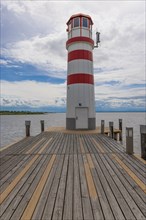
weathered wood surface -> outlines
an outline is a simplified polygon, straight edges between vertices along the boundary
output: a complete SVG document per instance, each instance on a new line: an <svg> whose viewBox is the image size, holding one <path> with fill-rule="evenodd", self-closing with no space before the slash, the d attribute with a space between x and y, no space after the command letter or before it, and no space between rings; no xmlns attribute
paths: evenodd
<svg viewBox="0 0 146 220"><path fill-rule="evenodd" d="M11 219L16 220L60 220L115 220L113 219L122 220L126 219L129 220L144 220L146 217L146 164L137 157L127 155L121 144L104 135L87 133L85 134L54 132L48 131L34 137L30 137L23 140L0 152L0 220L7 220Z"/></svg>

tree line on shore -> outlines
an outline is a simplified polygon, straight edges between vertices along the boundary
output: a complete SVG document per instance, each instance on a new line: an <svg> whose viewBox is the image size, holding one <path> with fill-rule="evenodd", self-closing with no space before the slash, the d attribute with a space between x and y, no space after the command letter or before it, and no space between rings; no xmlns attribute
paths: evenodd
<svg viewBox="0 0 146 220"><path fill-rule="evenodd" d="M0 114L3 115L18 115L31 114L43 114L46 112L38 112L24 111L0 111Z"/></svg>

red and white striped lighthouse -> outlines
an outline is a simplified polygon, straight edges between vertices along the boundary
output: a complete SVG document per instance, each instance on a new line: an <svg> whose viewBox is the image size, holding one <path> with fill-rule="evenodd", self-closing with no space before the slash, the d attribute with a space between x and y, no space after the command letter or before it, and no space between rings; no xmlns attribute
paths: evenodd
<svg viewBox="0 0 146 220"><path fill-rule="evenodd" d="M68 57L67 80L67 102L66 125L66 129L87 129L91 130L96 128L95 104L94 86L93 65L93 56L92 51L94 48L94 42L92 39L92 28L93 22L90 16L83 14L76 14L71 16L67 23L68 28L67 29L68 35L68 39L66 43L66 47L68 51Z"/></svg>

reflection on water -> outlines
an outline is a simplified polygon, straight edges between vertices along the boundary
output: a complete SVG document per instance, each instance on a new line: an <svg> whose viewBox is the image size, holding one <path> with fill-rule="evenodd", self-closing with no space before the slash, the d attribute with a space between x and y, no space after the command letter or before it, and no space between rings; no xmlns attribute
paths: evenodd
<svg viewBox="0 0 146 220"><path fill-rule="evenodd" d="M25 120L30 120L31 122L31 129L30 131L32 136L36 135L40 133L41 126L40 125L40 120L44 120L45 122L45 128L52 127L65 127L66 122L65 119L66 116L65 113L48 113L50 114L36 115L4 115L0 116L0 120L1 126L0 124L1 134L1 141L0 146L2 147L11 143L21 138L25 137ZM140 153L140 126L141 124L145 124L145 113L124 113L118 112L120 113L96 113L96 127L100 126L101 122L101 120L105 120L105 126L108 127L109 125L109 121L113 121L115 126L113 127L118 128L119 119L123 119L123 144L125 145L126 138L125 137L125 133L126 127L133 127L134 133L134 152L136 153Z"/></svg>

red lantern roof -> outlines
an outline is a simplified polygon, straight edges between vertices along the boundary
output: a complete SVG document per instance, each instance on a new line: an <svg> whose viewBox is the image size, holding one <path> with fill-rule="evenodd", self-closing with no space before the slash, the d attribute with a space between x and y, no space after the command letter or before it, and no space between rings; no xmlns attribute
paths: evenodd
<svg viewBox="0 0 146 220"><path fill-rule="evenodd" d="M67 23L67 25L68 25L70 21L74 18L79 17L84 17L90 19L92 26L93 24L93 22L90 16L85 14L79 13L77 14L75 14L71 16Z"/></svg>

